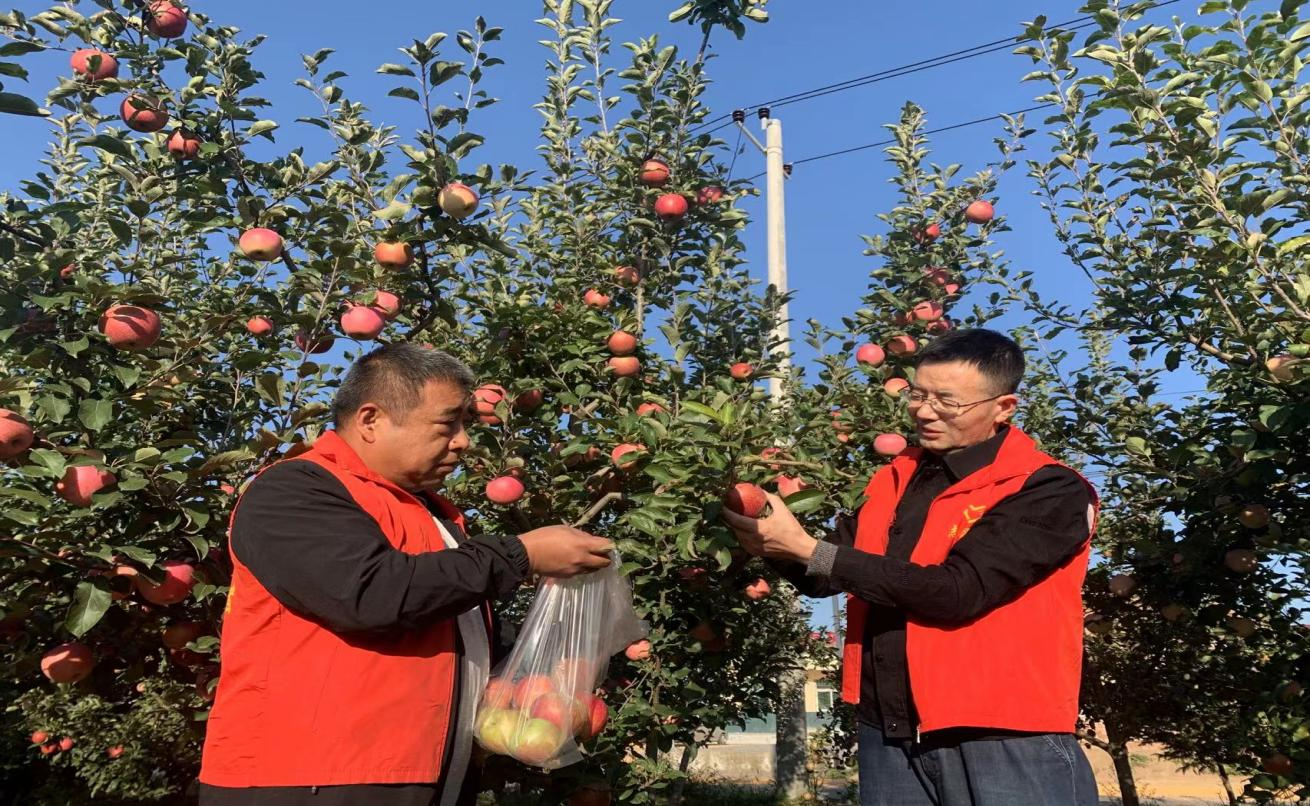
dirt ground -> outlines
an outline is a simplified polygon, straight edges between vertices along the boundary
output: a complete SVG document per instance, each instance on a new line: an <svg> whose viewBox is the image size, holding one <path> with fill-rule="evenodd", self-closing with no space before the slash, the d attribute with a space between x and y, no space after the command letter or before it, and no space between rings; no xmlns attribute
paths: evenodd
<svg viewBox="0 0 1310 806"><path fill-rule="evenodd" d="M1184 771L1171 762L1158 757L1156 748L1149 745L1130 745L1130 754L1138 793L1145 803L1156 803L1169 806L1196 806L1228 803L1220 778L1214 774L1201 774ZM1119 794L1117 779L1110 756L1096 747L1086 752L1096 774L1099 789L1104 798L1117 798ZM1234 790L1240 793L1244 780L1230 777Z"/></svg>

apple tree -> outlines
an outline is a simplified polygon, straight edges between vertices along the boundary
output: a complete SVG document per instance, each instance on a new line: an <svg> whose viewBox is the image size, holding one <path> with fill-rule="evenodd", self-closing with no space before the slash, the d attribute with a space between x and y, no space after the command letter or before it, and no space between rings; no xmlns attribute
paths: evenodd
<svg viewBox="0 0 1310 806"><path fill-rule="evenodd" d="M1088 3L1094 26L1082 34L1031 23L1020 51L1036 65L1028 79L1044 84L1053 157L1028 163L1065 254L1092 286L1092 309L1050 304L1018 291L1049 338L1065 332L1094 347L1097 360L1061 369L1079 447L1102 466L1111 501L1100 547L1108 563L1094 580L1089 708L1119 746L1129 738L1162 741L1176 757L1200 766L1251 775L1246 794L1263 799L1289 787L1304 797L1310 761L1305 742L1310 730L1300 689L1306 670L1305 594L1307 442L1306 356L1310 351L1310 287L1305 236L1306 86L1299 76L1310 30L1294 0L1269 10L1240 1L1203 3L1198 21L1156 25L1141 19L1151 4ZM1181 402L1166 402L1159 391L1166 380L1206 388Z"/></svg>

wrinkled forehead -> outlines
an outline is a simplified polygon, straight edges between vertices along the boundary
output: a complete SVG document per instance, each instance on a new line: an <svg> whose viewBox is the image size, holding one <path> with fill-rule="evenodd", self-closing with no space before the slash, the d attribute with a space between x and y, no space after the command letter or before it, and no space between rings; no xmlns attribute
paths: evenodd
<svg viewBox="0 0 1310 806"><path fill-rule="evenodd" d="M420 399L420 407L433 416L451 416L469 411L474 401L472 391L456 383L440 380L432 380L424 385Z"/></svg>
<svg viewBox="0 0 1310 806"><path fill-rule="evenodd" d="M916 370L912 387L937 395L963 397L985 396L991 392L991 384L988 379L976 365L962 361L922 363Z"/></svg>

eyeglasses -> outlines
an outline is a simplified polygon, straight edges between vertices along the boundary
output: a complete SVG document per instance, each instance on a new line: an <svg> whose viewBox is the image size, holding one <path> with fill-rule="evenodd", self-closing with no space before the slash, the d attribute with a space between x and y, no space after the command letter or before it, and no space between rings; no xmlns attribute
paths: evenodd
<svg viewBox="0 0 1310 806"><path fill-rule="evenodd" d="M898 395L907 407L915 408L926 403L935 412L944 419L951 419L959 416L976 406L1002 397L1009 393L1003 393L981 400L968 403L959 403L952 401L946 401L930 396L922 390L907 387L901 390Z"/></svg>

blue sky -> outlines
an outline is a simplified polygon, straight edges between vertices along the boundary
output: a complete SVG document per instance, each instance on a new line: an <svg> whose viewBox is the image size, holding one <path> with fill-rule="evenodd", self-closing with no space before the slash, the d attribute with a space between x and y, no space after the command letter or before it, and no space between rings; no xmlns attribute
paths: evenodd
<svg viewBox="0 0 1310 806"><path fill-rule="evenodd" d="M247 33L268 35L254 62L267 77L261 93L274 103L263 115L280 120L279 149L304 142L307 163L323 158L325 143L320 131L293 119L318 111L316 99L291 83L303 75L300 54L327 47L336 50L327 67L350 73L341 83L355 100L366 101L374 118L410 130L419 123L412 103L384 95L398 80L373 72L381 63L405 61L395 49L431 32L470 28L478 13L506 31L493 54L507 63L490 70L483 88L502 101L480 112L471 127L488 138L474 160L535 167L539 114L531 107L541 96L547 51L536 42L550 34L532 21L541 14L537 2L440 3L394 0L370 15L358 3L330 0L317 2L225 0L192 5ZM1021 22L1043 13L1054 22L1079 17L1077 4L1052 0L1004 0L987 4L955 2L934 5L840 1L773 0L768 24L751 26L742 42L719 30L712 41L711 88L706 100L717 113L1017 34ZM875 213L891 206L894 192L880 148L798 166L786 188L790 285L797 293L790 312L798 324L813 317L832 324L849 312L866 288L872 258L863 257L860 234L879 231ZM1030 106L1041 87L1019 81L1031 67L1027 59L1000 52L775 110L783 125L788 161L881 140L906 99L926 108L930 128ZM1090 290L1084 277L1062 256L1021 164L1002 181L999 206L1014 230L997 238L1015 268L1035 271L1037 288L1048 300L1085 302ZM611 12L625 21L611 30L616 43L653 34L691 53L700 40L696 28L666 21L676 1L617 0ZM35 169L49 131L39 119L0 118L6 156L0 163L0 188L12 189ZM992 139L1001 133L1000 121L932 136L933 162L962 162L967 173L995 155ZM753 220L745 235L751 269L758 278L765 275L764 199L744 201ZM65 53L25 57L33 78L26 93L40 98L67 66ZM751 147L736 159L736 177L763 172L763 157ZM1182 376L1167 391L1193 390L1202 384ZM16 8L30 14L47 7L44 3L18 2ZM617 43L612 50L614 66L622 68L626 53ZM1181 4L1167 9L1170 14L1191 15L1195 8ZM1045 149L1044 139L1036 135L1030 148ZM460 57L452 39L447 58ZM798 356L804 361L810 349L801 343Z"/></svg>

